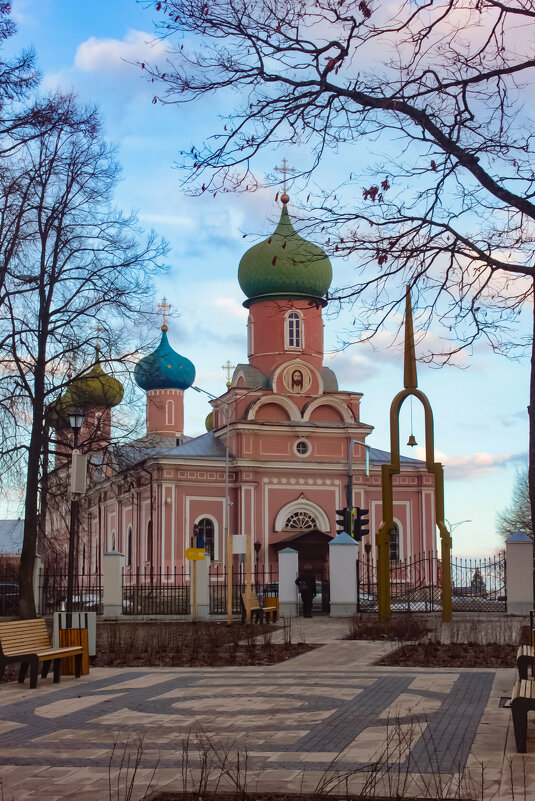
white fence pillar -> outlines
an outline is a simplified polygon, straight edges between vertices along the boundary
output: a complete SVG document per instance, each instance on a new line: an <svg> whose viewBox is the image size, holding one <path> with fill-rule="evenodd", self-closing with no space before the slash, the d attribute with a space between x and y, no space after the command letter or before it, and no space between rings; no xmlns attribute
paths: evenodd
<svg viewBox="0 0 535 801"><path fill-rule="evenodd" d="M103 606L103 612L105 617L116 617L122 615L123 587L122 588L124 561L124 554L117 552L111 552L103 555L102 564Z"/></svg>
<svg viewBox="0 0 535 801"><path fill-rule="evenodd" d="M197 560L196 589L196 610L198 619L208 619L210 615L209 590L209 578L210 558L207 554L204 560Z"/></svg>
<svg viewBox="0 0 535 801"><path fill-rule="evenodd" d="M533 542L529 536L523 532L517 531L506 540L506 574L507 614L526 614L534 607L533 586Z"/></svg>
<svg viewBox="0 0 535 801"><path fill-rule="evenodd" d="M298 612L297 588L295 582L298 575L298 552L291 548L285 548L280 551L278 556L279 564L279 614L282 616L296 616Z"/></svg>
<svg viewBox="0 0 535 801"><path fill-rule="evenodd" d="M341 617L354 615L357 610L357 587L356 566L358 551L358 544L347 532L341 532L329 542L329 571L330 593L330 617Z"/></svg>

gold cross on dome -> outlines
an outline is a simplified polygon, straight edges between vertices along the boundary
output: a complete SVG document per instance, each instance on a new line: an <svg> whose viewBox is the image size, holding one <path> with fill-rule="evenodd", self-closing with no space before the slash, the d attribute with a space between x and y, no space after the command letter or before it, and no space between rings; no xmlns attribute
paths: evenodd
<svg viewBox="0 0 535 801"><path fill-rule="evenodd" d="M166 315L168 310L172 308L172 305L167 303L167 300L165 296L164 296L161 303L159 304L158 305L158 309L162 310L163 316L163 325L166 326L167 324L167 320Z"/></svg>
<svg viewBox="0 0 535 801"><path fill-rule="evenodd" d="M283 192L286 193L287 189L286 181L287 179L287 173L294 173L298 171L294 168L287 167L287 162L286 158L282 158L283 166L281 167L274 167L275 171L283 172Z"/></svg>
<svg viewBox="0 0 535 801"><path fill-rule="evenodd" d="M102 329L99 322L98 320L96 326L91 326L91 330L95 330L97 333L96 346L95 346L97 351L100 351L100 332Z"/></svg>
<svg viewBox="0 0 535 801"><path fill-rule="evenodd" d="M226 370L227 374L227 379L226 384L227 388L231 388L231 372L236 366L231 364L229 359L227 362L221 366L223 370Z"/></svg>

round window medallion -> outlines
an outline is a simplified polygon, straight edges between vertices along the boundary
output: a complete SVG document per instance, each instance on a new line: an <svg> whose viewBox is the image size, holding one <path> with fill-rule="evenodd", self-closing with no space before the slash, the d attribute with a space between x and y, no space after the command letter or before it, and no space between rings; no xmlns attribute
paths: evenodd
<svg viewBox="0 0 535 801"><path fill-rule="evenodd" d="M302 456L306 456L310 451L310 447L309 443L303 440L298 440L294 446L295 451L298 455Z"/></svg>

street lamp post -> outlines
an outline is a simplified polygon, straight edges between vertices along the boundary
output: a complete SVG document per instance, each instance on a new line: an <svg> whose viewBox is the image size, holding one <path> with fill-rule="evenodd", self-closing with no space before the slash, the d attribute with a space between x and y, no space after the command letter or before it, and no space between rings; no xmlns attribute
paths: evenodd
<svg viewBox="0 0 535 801"><path fill-rule="evenodd" d="M68 567L67 588L66 611L68 615L72 615L73 599L74 573L74 560L77 542L78 526L78 498L76 493L71 491L71 500L69 538ZM71 458L71 472L75 463L73 457L78 445L78 436L83 423L84 417L83 412L79 409L74 409L69 415L69 420L73 433L73 455Z"/></svg>
<svg viewBox="0 0 535 801"><path fill-rule="evenodd" d="M254 545L255 557L255 590L258 594L259 590L258 573L259 553L261 549L262 545L260 541L255 541Z"/></svg>

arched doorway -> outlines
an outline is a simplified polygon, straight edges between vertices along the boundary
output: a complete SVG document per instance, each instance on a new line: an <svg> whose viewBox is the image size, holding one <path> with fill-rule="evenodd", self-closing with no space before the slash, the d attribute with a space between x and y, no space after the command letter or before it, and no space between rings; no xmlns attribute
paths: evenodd
<svg viewBox="0 0 535 801"><path fill-rule="evenodd" d="M307 564L319 579L328 579L328 559L329 555L328 546L332 537L322 530L326 517L324 512L304 499L300 499L281 510L277 518L275 526L276 530L271 541L271 547L275 555L283 548L290 547L295 549L299 555L299 571L303 570Z"/></svg>

